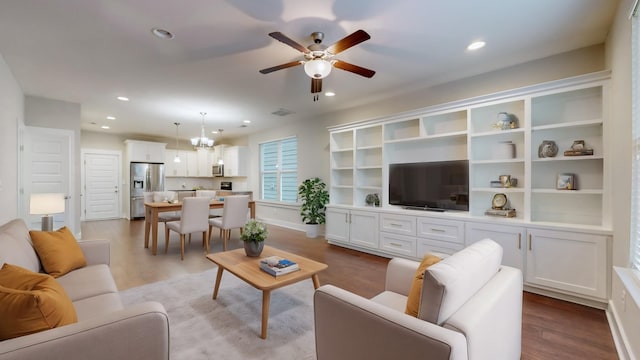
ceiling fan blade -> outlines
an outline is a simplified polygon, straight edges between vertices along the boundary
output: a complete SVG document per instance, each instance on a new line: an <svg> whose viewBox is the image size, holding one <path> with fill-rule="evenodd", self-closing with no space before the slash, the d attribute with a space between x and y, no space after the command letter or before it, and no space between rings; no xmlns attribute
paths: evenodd
<svg viewBox="0 0 640 360"><path fill-rule="evenodd" d="M273 33L269 33L269 36L283 43L288 45L293 48L305 54L311 53L310 52L310 50L280 32L271 32Z"/></svg>
<svg viewBox="0 0 640 360"><path fill-rule="evenodd" d="M311 92L312 94L319 93L322 91L322 79L312 78L311 81Z"/></svg>
<svg viewBox="0 0 640 360"><path fill-rule="evenodd" d="M272 67L259 70L259 72L263 74L267 74L275 71L291 67L299 65L303 63L302 61L294 61L292 62L283 64Z"/></svg>
<svg viewBox="0 0 640 360"><path fill-rule="evenodd" d="M335 55L369 39L370 39L370 35L363 30L358 30L353 33L338 41L332 45L327 48L326 51L334 55Z"/></svg>
<svg viewBox="0 0 640 360"><path fill-rule="evenodd" d="M369 78L373 77L375 75L375 71L355 65L338 60L333 60L332 62L334 67L347 71L363 76Z"/></svg>

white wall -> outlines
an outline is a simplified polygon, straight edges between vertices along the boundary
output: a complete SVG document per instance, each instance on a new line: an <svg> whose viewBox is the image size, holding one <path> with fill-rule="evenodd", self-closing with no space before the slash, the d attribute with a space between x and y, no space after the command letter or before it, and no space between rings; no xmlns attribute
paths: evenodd
<svg viewBox="0 0 640 360"><path fill-rule="evenodd" d="M81 170L80 135L81 113L81 108L79 104L33 96L25 96L25 111L24 118L25 125L30 126L72 130L74 134L74 169L75 179L80 179ZM74 207L73 229L79 233L80 229L81 197L81 181L75 181L71 196L71 202Z"/></svg>
<svg viewBox="0 0 640 360"><path fill-rule="evenodd" d="M621 0L613 25L607 39L606 54L606 64L612 71L610 110L609 118L612 122L610 138L615 139L609 151L612 162L610 169L611 179L615 179L615 188L613 192L613 221L614 239L612 249L613 266L627 267L629 263L630 245L630 225L631 161L632 142L631 101L631 22L628 18L634 0ZM630 273L624 270L612 271L610 302L608 312L614 337L625 349L630 359L640 357L640 343L638 339L640 335L640 284L634 282ZM630 294L636 292L635 300Z"/></svg>
<svg viewBox="0 0 640 360"><path fill-rule="evenodd" d="M18 161L18 131L24 127L24 95L19 85L7 65L2 56L0 54L0 125L2 129L0 134L0 170L0 197L3 202L2 208L0 210L0 225L18 216L18 179L17 175Z"/></svg>

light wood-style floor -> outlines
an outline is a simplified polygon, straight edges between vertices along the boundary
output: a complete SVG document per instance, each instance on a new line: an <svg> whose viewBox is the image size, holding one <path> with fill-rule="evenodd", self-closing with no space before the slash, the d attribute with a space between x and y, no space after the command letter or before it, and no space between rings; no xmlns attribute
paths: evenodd
<svg viewBox="0 0 640 360"><path fill-rule="evenodd" d="M618 359L604 311L525 292L523 306L523 328L522 359L546 360L551 359ZM213 264L205 258L200 237L194 234L191 243L187 245L184 262L180 260L180 250L178 237L174 232L170 240L168 254L164 254L164 227L159 224L158 255L152 257L150 249L144 249L144 221L108 220L82 223L82 239L111 239L111 268L119 290L126 289L188 273L198 273L211 268ZM385 272L388 259L328 244L323 238L307 239L304 233L269 225L269 236L267 241L269 245L326 263L330 266L319 275L321 284L332 284L365 297L371 297L383 290ZM242 244L237 230L232 232L232 238L228 245L228 249L241 248ZM222 251L222 243L215 232L210 246L212 252Z"/></svg>

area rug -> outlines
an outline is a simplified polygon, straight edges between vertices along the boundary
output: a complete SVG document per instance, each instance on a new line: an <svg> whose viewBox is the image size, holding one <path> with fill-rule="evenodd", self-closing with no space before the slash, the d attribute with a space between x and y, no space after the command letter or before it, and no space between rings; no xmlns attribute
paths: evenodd
<svg viewBox="0 0 640 360"><path fill-rule="evenodd" d="M125 305L149 301L161 302L167 310L170 326L170 350L172 359L315 359L315 343L313 321L313 284L310 279L272 291L271 296L267 340L260 339L262 300L262 293L228 272L224 272L217 299L212 301L212 294L217 268L197 274L190 274L126 290L120 293Z"/></svg>

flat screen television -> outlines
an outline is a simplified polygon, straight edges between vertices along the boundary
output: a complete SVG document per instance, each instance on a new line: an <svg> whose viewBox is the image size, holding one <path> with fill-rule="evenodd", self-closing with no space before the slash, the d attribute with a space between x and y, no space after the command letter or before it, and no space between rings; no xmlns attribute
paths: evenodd
<svg viewBox="0 0 640 360"><path fill-rule="evenodd" d="M469 169L467 160L411 163L397 163L389 165L389 204L405 207L436 211L454 210L469 211L468 189L469 185Z"/></svg>

